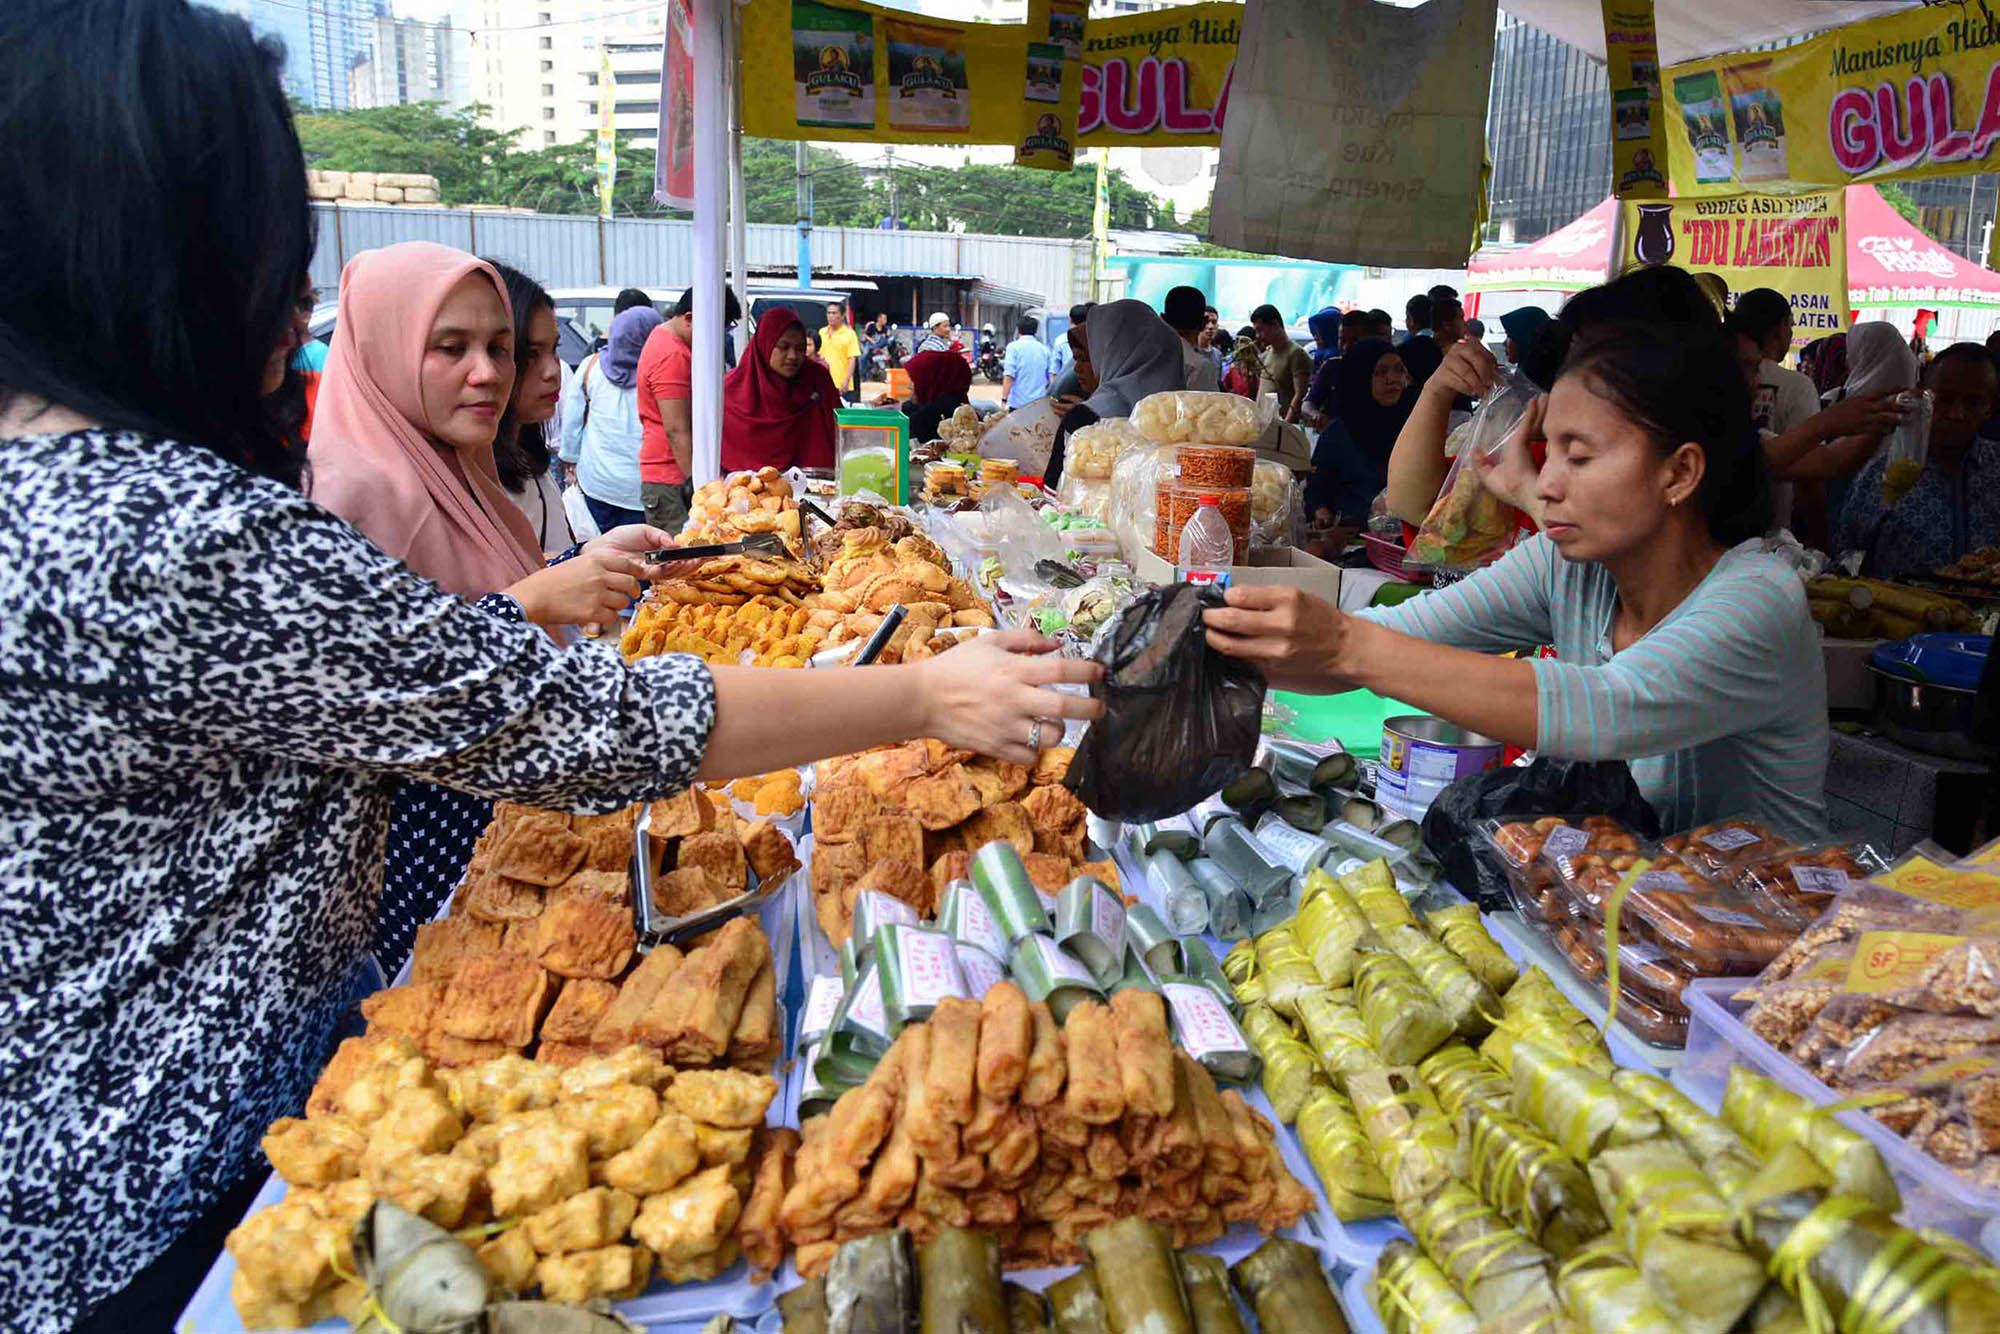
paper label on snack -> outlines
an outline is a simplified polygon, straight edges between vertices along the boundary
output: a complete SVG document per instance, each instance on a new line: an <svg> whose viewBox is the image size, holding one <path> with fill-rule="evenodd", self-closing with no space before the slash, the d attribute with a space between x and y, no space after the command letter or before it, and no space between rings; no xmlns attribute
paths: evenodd
<svg viewBox="0 0 2000 1334"><path fill-rule="evenodd" d="M1267 816L1256 832L1256 837L1270 854L1274 863L1284 865L1295 874L1303 874L1306 866L1316 856L1322 855L1332 847L1326 841L1286 824L1277 816Z"/></svg>
<svg viewBox="0 0 2000 1334"><path fill-rule="evenodd" d="M862 975L846 1017L848 1021L875 1033L887 1036L889 1025L881 988L880 972L877 966L871 964Z"/></svg>
<svg viewBox="0 0 2000 1334"><path fill-rule="evenodd" d="M1691 891L1694 887L1683 875L1670 871L1646 871L1634 879L1632 889L1637 892L1658 892L1681 893Z"/></svg>
<svg viewBox="0 0 2000 1334"><path fill-rule="evenodd" d="M1007 953L1005 935L981 896L974 892L960 892L954 899L954 930L963 942L998 957Z"/></svg>
<svg viewBox="0 0 2000 1334"><path fill-rule="evenodd" d="M1847 977L1846 991L1858 994L1877 994L1915 984L1936 958L1966 938L1953 934L1899 931L1868 931L1859 936Z"/></svg>
<svg viewBox="0 0 2000 1334"><path fill-rule="evenodd" d="M1228 1011L1207 987L1180 982L1165 982L1160 985L1172 1009L1177 1041L1197 1061L1212 1053L1241 1051L1247 1047L1246 1040Z"/></svg>
<svg viewBox="0 0 2000 1334"><path fill-rule="evenodd" d="M1916 857L1893 869L1873 877L1874 882L1910 896L1948 906L1969 908L2000 902L2000 874L1949 868L1923 857Z"/></svg>
<svg viewBox="0 0 2000 1334"><path fill-rule="evenodd" d="M900 960L903 984L901 994L906 1008L933 1007L943 998L967 995L956 952L949 937L935 931L912 930L900 934Z"/></svg>
<svg viewBox="0 0 2000 1334"><path fill-rule="evenodd" d="M1563 825L1550 832L1543 843L1543 853L1552 858L1573 856L1583 851L1588 845L1590 836L1586 831L1569 826Z"/></svg>
<svg viewBox="0 0 2000 1334"><path fill-rule="evenodd" d="M1843 893L1849 888L1851 882L1847 872L1837 867L1807 866L1790 867L1795 882L1801 891L1832 895Z"/></svg>
<svg viewBox="0 0 2000 1334"><path fill-rule="evenodd" d="M801 1023L801 1037L815 1040L824 1034L833 1022L844 994L843 981L836 975L822 975L813 977Z"/></svg>
<svg viewBox="0 0 2000 1334"><path fill-rule="evenodd" d="M1100 884L1092 883L1092 931L1114 956L1124 952L1126 928L1126 914L1122 902L1110 891Z"/></svg>
<svg viewBox="0 0 2000 1334"><path fill-rule="evenodd" d="M1628 940L1620 943L1619 950L1622 959L1627 962L1642 964L1657 964L1667 962L1667 957L1663 951L1650 943L1636 940Z"/></svg>
<svg viewBox="0 0 2000 1334"><path fill-rule="evenodd" d="M1700 903L1690 905L1696 913L1712 922L1755 929L1763 929L1766 924L1756 917L1749 914Z"/></svg>
<svg viewBox="0 0 2000 1334"><path fill-rule="evenodd" d="M1004 979L1004 971L997 961L982 950L970 945L960 945L956 951L958 963L970 995L983 998L988 991Z"/></svg>
<svg viewBox="0 0 2000 1334"><path fill-rule="evenodd" d="M870 924L875 927L892 924L908 926L916 926L919 920L915 910L906 903L888 894L870 890L861 890L856 895L857 904L864 902L868 904Z"/></svg>
<svg viewBox="0 0 2000 1334"><path fill-rule="evenodd" d="M1763 841L1758 834L1739 827L1721 830L1701 836L1700 841L1704 844L1719 851L1727 851L1755 844Z"/></svg>
<svg viewBox="0 0 2000 1334"><path fill-rule="evenodd" d="M1035 957L1042 965L1051 979L1052 988L1066 984L1083 986L1092 990L1097 990L1096 980L1081 963L1046 937L1038 934L1024 938L1023 945L1031 949Z"/></svg>

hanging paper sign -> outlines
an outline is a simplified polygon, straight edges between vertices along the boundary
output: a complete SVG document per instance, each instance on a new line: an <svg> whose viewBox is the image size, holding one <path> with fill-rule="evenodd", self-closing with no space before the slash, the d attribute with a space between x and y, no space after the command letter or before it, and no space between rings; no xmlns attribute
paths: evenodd
<svg viewBox="0 0 2000 1334"><path fill-rule="evenodd" d="M1049 9L1046 26L1046 41L1062 48L1065 60L1080 61L1083 56L1087 15L1087 0L1048 0ZM1031 32L1034 28L1031 8Z"/></svg>
<svg viewBox="0 0 2000 1334"><path fill-rule="evenodd" d="M966 48L956 29L885 18L883 28L888 57L888 78L885 91L889 99L888 123L892 130L961 133L971 128L972 105Z"/></svg>
<svg viewBox="0 0 2000 1334"><path fill-rule="evenodd" d="M1728 107L1723 98L1718 75L1711 69L1673 79L1675 98L1679 106L1682 125L1692 152L1696 181L1705 184L1730 181L1733 167Z"/></svg>
<svg viewBox="0 0 2000 1334"><path fill-rule="evenodd" d="M805 0L793 0L791 16L791 50L797 126L871 130L876 122L874 18L870 13Z"/></svg>
<svg viewBox="0 0 2000 1334"><path fill-rule="evenodd" d="M1037 43L1029 45L1024 100L1024 134L1015 149L1014 164L1062 171L1073 168L1076 148L1074 130L1079 63L1063 59L1061 46Z"/></svg>
<svg viewBox="0 0 2000 1334"><path fill-rule="evenodd" d="M1614 193L1623 198L1666 198L1667 139L1661 113L1660 75L1653 0L1601 0L1606 41L1606 60L1613 112Z"/></svg>
<svg viewBox="0 0 2000 1334"><path fill-rule="evenodd" d="M692 26L688 0L668 0L661 80L662 90L654 187L655 201L674 208L691 211L694 207ZM609 95L609 89L600 88L600 94Z"/></svg>

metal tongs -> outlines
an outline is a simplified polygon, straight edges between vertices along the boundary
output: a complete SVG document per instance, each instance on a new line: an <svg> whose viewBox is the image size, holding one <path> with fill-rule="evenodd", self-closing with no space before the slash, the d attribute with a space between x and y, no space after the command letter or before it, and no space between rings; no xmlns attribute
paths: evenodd
<svg viewBox="0 0 2000 1334"><path fill-rule="evenodd" d="M647 560L652 563L666 563L743 554L789 557L790 553L781 535L773 532L751 534L739 541L655 550L647 553Z"/></svg>

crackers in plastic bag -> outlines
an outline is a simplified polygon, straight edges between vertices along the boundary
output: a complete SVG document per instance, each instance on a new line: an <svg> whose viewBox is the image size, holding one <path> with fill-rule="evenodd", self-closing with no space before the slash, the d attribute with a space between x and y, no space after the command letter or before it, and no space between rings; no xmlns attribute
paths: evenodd
<svg viewBox="0 0 2000 1334"><path fill-rule="evenodd" d="M1258 438L1261 428L1254 401L1226 392L1184 390L1157 393L1140 400L1131 414L1131 425L1147 438L1162 443L1200 443L1230 445L1250 445Z"/></svg>
<svg viewBox="0 0 2000 1334"><path fill-rule="evenodd" d="M1151 443L1124 418L1108 418L1078 429L1068 438L1063 475L1102 480L1111 478L1115 461L1127 451Z"/></svg>

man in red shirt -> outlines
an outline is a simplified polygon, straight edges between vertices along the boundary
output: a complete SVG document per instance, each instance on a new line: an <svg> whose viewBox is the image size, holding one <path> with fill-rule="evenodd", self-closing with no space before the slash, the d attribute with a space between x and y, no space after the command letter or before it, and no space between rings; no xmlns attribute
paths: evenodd
<svg viewBox="0 0 2000 1334"><path fill-rule="evenodd" d="M639 459L642 503L648 524L677 533L685 523L692 494L691 344L693 316L693 288L684 292L665 321L651 332L644 346L636 370L637 404L642 426L642 443ZM725 287L728 325L733 325L742 313L736 295Z"/></svg>

